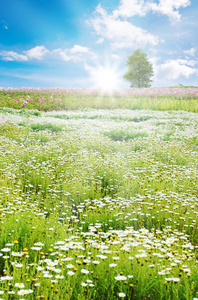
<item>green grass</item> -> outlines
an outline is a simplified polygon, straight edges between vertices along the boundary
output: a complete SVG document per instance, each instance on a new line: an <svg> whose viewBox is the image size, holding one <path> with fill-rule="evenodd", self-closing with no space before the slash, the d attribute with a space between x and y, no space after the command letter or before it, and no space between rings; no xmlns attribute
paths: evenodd
<svg viewBox="0 0 198 300"><path fill-rule="evenodd" d="M30 113L36 116L40 116L38 111L64 111L94 109L103 109L107 110L112 109L127 109L134 110L147 109L159 111L176 110L182 110L197 113L198 111L198 105L197 88L185 88L180 89L174 88L166 90L166 88L157 89L151 88L152 89L140 90L136 89L132 90L129 89L125 91L115 91L112 95L102 92L85 90L59 89L60 90L52 89L45 89L31 90L33 89L9 90L10 89L0 91L0 107L9 110L12 108L19 110L21 113L33 110L37 110L37 111ZM142 120L133 119L133 121L138 122ZM151 94L155 94L155 97L151 97ZM58 118L64 118L64 116L58 116ZM159 90L161 90L161 95Z"/></svg>
<svg viewBox="0 0 198 300"><path fill-rule="evenodd" d="M31 126L31 129L35 131L39 131L48 130L52 132L58 132L63 130L62 126L58 126L51 123L39 124L40 123L36 124L32 124Z"/></svg>
<svg viewBox="0 0 198 300"><path fill-rule="evenodd" d="M105 135L114 141L126 141L139 138L147 137L149 135L143 132L135 132L133 133L122 130L111 130L113 131L105 132L104 135Z"/></svg>

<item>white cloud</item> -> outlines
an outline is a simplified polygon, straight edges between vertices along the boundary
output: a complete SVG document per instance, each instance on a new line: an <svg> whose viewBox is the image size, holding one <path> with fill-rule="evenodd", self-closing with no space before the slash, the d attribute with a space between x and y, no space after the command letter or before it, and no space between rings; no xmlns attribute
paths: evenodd
<svg viewBox="0 0 198 300"><path fill-rule="evenodd" d="M180 8L184 8L190 5L192 1L188 0L164 0L154 1L134 0L121 0L120 3L119 7L112 14L116 17L122 16L120 17L127 17L127 18L135 16L135 15L144 16L149 12L157 13L159 14L166 15L173 21L179 21L181 17L179 10Z"/></svg>
<svg viewBox="0 0 198 300"><path fill-rule="evenodd" d="M70 49L70 52L73 53L90 53L90 51L88 47L84 47L79 45L74 45L74 47Z"/></svg>
<svg viewBox="0 0 198 300"><path fill-rule="evenodd" d="M120 58L121 57L116 54L111 54L111 56L112 58L117 60L120 59Z"/></svg>
<svg viewBox="0 0 198 300"><path fill-rule="evenodd" d="M2 58L2 60L7 61L28 61L28 57L25 55L19 54L13 51L2 51L1 50L0 55Z"/></svg>
<svg viewBox="0 0 198 300"><path fill-rule="evenodd" d="M178 59L176 60L179 64L191 66L192 67L196 65L197 63L197 61L195 60L182 59Z"/></svg>
<svg viewBox="0 0 198 300"><path fill-rule="evenodd" d="M73 48L65 49L56 49L50 52L48 49L43 46L37 46L27 51L23 51L23 54L20 54L13 51L1 51L0 54L1 59L7 61L28 61L32 59L42 60L45 58L46 54L49 54L49 57L63 60L64 61L71 61L75 62L82 61L86 60L87 56L90 59L96 59L97 57L98 56L87 47L85 47L78 45L74 45L74 47Z"/></svg>
<svg viewBox="0 0 198 300"><path fill-rule="evenodd" d="M195 68L191 68L193 67L187 65L188 63L184 60L168 60L167 62L158 66L157 71L157 75L158 75L162 78L170 80L175 80L179 78L181 76L185 76L183 77L189 78L189 76L197 73L197 71Z"/></svg>
<svg viewBox="0 0 198 300"><path fill-rule="evenodd" d="M104 38L99 38L97 42L95 43L99 44L102 44L104 42Z"/></svg>
<svg viewBox="0 0 198 300"><path fill-rule="evenodd" d="M119 4L118 9L114 10L113 13L114 17L119 17L119 16L123 17L127 17L127 18L135 16L135 15L144 16L146 15L147 9L144 0L121 0L120 2L120 6Z"/></svg>
<svg viewBox="0 0 198 300"><path fill-rule="evenodd" d="M183 52L188 55L193 56L195 55L196 49L194 48L190 48L192 49L186 50Z"/></svg>
<svg viewBox="0 0 198 300"><path fill-rule="evenodd" d="M49 50L44 47L46 46L37 46L27 51L24 51L24 52L28 57L30 59L35 59L42 60L45 56L48 52L49 54Z"/></svg>
<svg viewBox="0 0 198 300"><path fill-rule="evenodd" d="M74 47L73 48L63 49L65 50L58 48L60 49L57 49L53 50L53 52L56 56L56 58L59 58L65 61L71 61L76 62L85 60L88 55L89 58L96 59L96 57L97 57L95 53L91 51L88 47L84 47L79 45L74 45Z"/></svg>
<svg viewBox="0 0 198 300"><path fill-rule="evenodd" d="M158 37L153 35L145 30L139 27L134 26L132 23L118 19L113 15L108 15L106 11L99 5L96 9L97 16L89 21L91 25L92 25L96 32L100 37L99 41L103 41L100 39L108 39L111 43L111 47L117 49L127 48L140 47L144 47L148 44L153 46L157 45L159 41Z"/></svg>
<svg viewBox="0 0 198 300"><path fill-rule="evenodd" d="M151 10L152 12L161 14L166 15L173 21L179 21L181 17L179 10L180 8L184 8L190 5L192 1L188 0L159 0L159 4L153 2L151 3L147 3L147 7L148 11Z"/></svg>
<svg viewBox="0 0 198 300"><path fill-rule="evenodd" d="M28 61L31 59L35 59L42 60L47 53L50 51L43 46L36 46L36 47L31 49L27 51L23 51L24 54L20 54L13 51L2 51L0 52L0 56L1 56L3 60L10 61Z"/></svg>
<svg viewBox="0 0 198 300"><path fill-rule="evenodd" d="M73 60L71 58L71 56L67 55L67 50L63 50L61 48L53 50L52 54L55 54L55 58L59 58L64 61L69 61Z"/></svg>

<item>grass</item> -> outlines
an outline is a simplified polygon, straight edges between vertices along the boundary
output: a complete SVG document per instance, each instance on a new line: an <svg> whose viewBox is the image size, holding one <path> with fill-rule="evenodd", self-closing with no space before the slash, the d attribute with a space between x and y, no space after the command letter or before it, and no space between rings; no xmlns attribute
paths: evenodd
<svg viewBox="0 0 198 300"><path fill-rule="evenodd" d="M107 93L94 90L62 89L4 89L0 90L0 107L9 110L12 108L19 110L21 113L33 110L38 110L32 113L40 115L38 111L64 111L94 109L127 109L134 110L145 109L165 111L170 110L182 110L197 113L198 111L198 89L194 87L195 88L161 88L139 89L130 89L114 91L111 96Z"/></svg>
<svg viewBox="0 0 198 300"><path fill-rule="evenodd" d="M35 131L39 131L48 130L52 132L58 132L63 130L62 126L58 126L51 123L39 124L40 123L36 124L32 124L31 126L31 129Z"/></svg>
<svg viewBox="0 0 198 300"><path fill-rule="evenodd" d="M192 300L198 297L198 268L197 251L198 247L197 162L197 114L181 110L168 112L147 110L93 110L41 112L33 115L25 108L22 114L19 109L3 108L0 115L5 122L0 123L0 178L1 182L0 221L0 292L2 299L44 299L85 300L89 299L104 300L131 299Z"/></svg>
<svg viewBox="0 0 198 300"><path fill-rule="evenodd" d="M114 141L126 141L139 138L147 137L149 135L143 132L132 133L124 131L125 130L113 130L111 131L103 133L108 137L112 139Z"/></svg>

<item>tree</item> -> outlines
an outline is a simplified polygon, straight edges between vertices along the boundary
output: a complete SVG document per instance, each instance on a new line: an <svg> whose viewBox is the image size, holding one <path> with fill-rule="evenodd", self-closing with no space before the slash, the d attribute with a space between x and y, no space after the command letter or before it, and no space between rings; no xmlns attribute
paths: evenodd
<svg viewBox="0 0 198 300"><path fill-rule="evenodd" d="M131 56L129 56L127 62L128 70L123 77L125 80L130 82L131 83L130 87L136 87L140 88L145 87L150 87L152 81L151 77L154 75L152 63L150 62L149 61L146 53L139 49L138 49L133 52Z"/></svg>

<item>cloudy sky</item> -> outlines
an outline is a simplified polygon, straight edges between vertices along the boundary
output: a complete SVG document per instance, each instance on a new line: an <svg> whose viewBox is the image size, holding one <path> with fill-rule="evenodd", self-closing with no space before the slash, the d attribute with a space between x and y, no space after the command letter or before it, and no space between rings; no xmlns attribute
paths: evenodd
<svg viewBox="0 0 198 300"><path fill-rule="evenodd" d="M109 87L116 88L129 87L129 83L124 82L122 78L127 69L126 64L127 56L131 55L135 49L141 49L146 53L153 64L155 76L154 75L152 86L168 86L180 83L188 85L198 85L198 37L197 33L198 25L198 0L192 0L82 0L1 0L0 7L0 87L61 87L70 88Z"/></svg>

